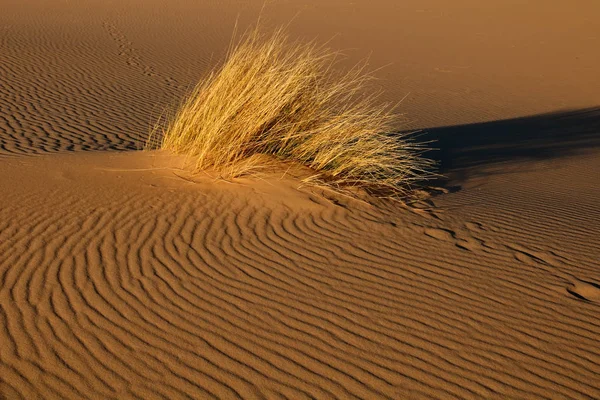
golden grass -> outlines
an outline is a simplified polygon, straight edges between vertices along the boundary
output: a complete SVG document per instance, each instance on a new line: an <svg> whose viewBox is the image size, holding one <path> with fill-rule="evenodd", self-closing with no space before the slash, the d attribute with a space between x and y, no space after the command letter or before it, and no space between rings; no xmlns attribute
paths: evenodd
<svg viewBox="0 0 600 400"><path fill-rule="evenodd" d="M159 147L188 156L196 170L215 169L225 177L234 177L260 167L267 155L274 159L296 162L309 168L315 173L306 182L325 182L334 187L353 186L368 189L385 189L394 193L403 193L411 182L423 178L430 162L419 157L420 146L410 142L406 135L392 134L397 117L389 105L378 102L378 93L367 95L364 90L372 77L364 71L364 63L345 73L336 73L334 68L338 54L313 43L290 42L281 29L268 36L256 28L244 36L229 52L223 65L199 83L184 101L159 137Z"/></svg>

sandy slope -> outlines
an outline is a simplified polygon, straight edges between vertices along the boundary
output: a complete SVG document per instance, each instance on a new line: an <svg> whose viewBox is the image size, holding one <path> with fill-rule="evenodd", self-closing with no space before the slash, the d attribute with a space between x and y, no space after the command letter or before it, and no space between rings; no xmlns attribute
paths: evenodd
<svg viewBox="0 0 600 400"><path fill-rule="evenodd" d="M176 168L182 160L159 152L137 152L154 118L224 52L238 13L241 27L255 19L262 3L241 1L83 0L77 1L3 0L0 16L0 398L141 398L441 398L600 398L600 207L600 81L596 80L600 31L593 19L600 9L594 0L560 6L559 2L466 1L381 1L275 2L263 14L268 23L286 22L302 9L290 29L298 36L329 38L338 33L331 45L347 49L352 60L371 51L374 66L395 62L379 73L390 99L401 99L413 127L429 127L427 137L438 140L440 150L433 153L450 179L444 183L451 192L422 201L415 210L386 202L373 205L315 189L301 188L295 179L276 173L229 183L201 175L193 184Z"/></svg>

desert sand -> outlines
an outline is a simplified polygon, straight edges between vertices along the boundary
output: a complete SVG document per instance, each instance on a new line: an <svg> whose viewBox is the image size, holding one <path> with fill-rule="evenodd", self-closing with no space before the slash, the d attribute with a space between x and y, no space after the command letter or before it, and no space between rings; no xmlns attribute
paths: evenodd
<svg viewBox="0 0 600 400"><path fill-rule="evenodd" d="M2 0L0 16L0 399L306 399L352 398L375 399L599 399L600 391L600 27L600 4L595 0L563 2L446 0L273 1L263 7L263 1L119 0ZM293 37L323 41L347 54L349 64L368 56L388 100L398 102L407 119L404 130L423 129L422 140L435 140L428 155L439 162L439 190L424 190L422 200L410 205L384 200L363 201L299 183L294 176L277 171L228 181L207 174L191 177L181 170L182 159L162 151L141 151L152 125L166 108L174 105L226 52L236 24L241 31L257 20L262 8L262 21L269 26L288 24Z"/></svg>

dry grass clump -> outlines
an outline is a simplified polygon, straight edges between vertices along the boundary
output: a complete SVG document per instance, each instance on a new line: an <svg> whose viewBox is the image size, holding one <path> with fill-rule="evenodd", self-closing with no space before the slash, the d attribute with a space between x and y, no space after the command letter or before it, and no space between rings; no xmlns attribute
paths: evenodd
<svg viewBox="0 0 600 400"><path fill-rule="evenodd" d="M368 189L381 188L397 193L403 192L409 183L423 176L429 162L419 157L419 147L398 134L391 135L396 117L390 106L377 102L377 95L364 95L364 87L373 78L364 72L364 64L342 74L334 72L337 54L313 43L290 42L281 29L268 36L255 29L243 37L229 52L223 65L199 83L184 101L159 138L161 147L189 157L196 170L215 169L226 177L234 177L260 167L265 158L255 155L268 155L276 159L298 162L315 172L307 181L320 181L338 187L350 185Z"/></svg>

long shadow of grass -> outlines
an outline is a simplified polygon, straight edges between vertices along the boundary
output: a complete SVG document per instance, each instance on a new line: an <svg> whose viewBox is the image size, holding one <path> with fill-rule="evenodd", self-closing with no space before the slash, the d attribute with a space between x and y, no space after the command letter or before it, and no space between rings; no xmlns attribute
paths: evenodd
<svg viewBox="0 0 600 400"><path fill-rule="evenodd" d="M452 174L460 176L467 170L472 172L496 163L525 160L536 160L551 159L576 154L600 147L600 107L562 111L519 118L471 124L424 129L419 139L432 142L431 147L436 148L426 152L424 156L437 161L440 174Z"/></svg>

